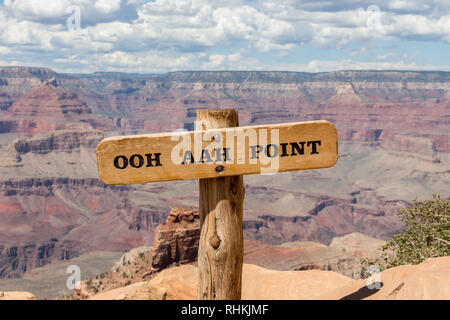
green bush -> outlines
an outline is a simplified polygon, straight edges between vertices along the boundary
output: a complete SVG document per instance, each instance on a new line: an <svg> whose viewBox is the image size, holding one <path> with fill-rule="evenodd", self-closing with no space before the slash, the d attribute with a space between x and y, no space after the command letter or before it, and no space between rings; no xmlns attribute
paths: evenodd
<svg viewBox="0 0 450 320"><path fill-rule="evenodd" d="M380 258L376 259L365 258L361 260L362 267L362 277L368 277L367 268L371 265L377 265L381 271L389 268L407 264L417 264L422 262L428 258L435 257L446 256L450 255L450 197L446 200L442 200L439 195L433 195L433 200L419 201L415 200L412 207L401 210L397 213L404 224L404 228L403 233L394 235L392 240L383 246L382 245Z"/></svg>

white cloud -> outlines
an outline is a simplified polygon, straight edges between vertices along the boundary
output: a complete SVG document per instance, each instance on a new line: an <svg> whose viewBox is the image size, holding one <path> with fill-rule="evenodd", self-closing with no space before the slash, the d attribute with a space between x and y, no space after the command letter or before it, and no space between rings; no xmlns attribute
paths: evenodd
<svg viewBox="0 0 450 320"><path fill-rule="evenodd" d="M392 52L390 53L385 54L381 55L377 55L376 57L376 60L385 60L392 57L396 55L396 54Z"/></svg>
<svg viewBox="0 0 450 320"><path fill-rule="evenodd" d="M228 60L231 62L235 62L241 60L243 58L241 54L239 53L236 53L228 55Z"/></svg>
<svg viewBox="0 0 450 320"><path fill-rule="evenodd" d="M422 65L420 66L413 62L405 63L407 62L397 62L375 61L355 61L348 59L342 60L312 60L305 66L296 66L295 71L319 72L323 72L341 70L450 70L450 66Z"/></svg>
<svg viewBox="0 0 450 320"><path fill-rule="evenodd" d="M393 23L383 26L384 32L388 35L394 36L400 38L405 38L421 40L438 40L450 43L450 15L441 17L437 19L431 19L425 16L407 14L409 15L402 15L393 17Z"/></svg>
<svg viewBox="0 0 450 320"><path fill-rule="evenodd" d="M132 13L134 6L128 6L120 0L94 0L96 1L85 0L5 0L3 8L5 13L13 18L41 23L46 25L57 24L65 24L67 17L69 17L68 9L73 6L79 7L82 21L87 25L92 25L99 22L119 20L126 17L130 22L132 17L137 15Z"/></svg>
<svg viewBox="0 0 450 320"><path fill-rule="evenodd" d="M14 0L16 1L7 0L4 4L5 11L9 13L13 16L17 18L31 20L38 20L59 17L65 15L68 7L72 4L67 0L54 0L50 1L40 0Z"/></svg>
<svg viewBox="0 0 450 320"><path fill-rule="evenodd" d="M11 48L8 47L0 46L0 54L2 55L6 54L10 54L12 52Z"/></svg>
<svg viewBox="0 0 450 320"><path fill-rule="evenodd" d="M55 63L58 68L72 68L77 62L82 68L115 69L145 70L149 72L177 69L249 69L279 67L274 59L271 65L261 63L256 59L267 52L284 57L294 49L309 43L317 50L352 48L347 57L367 55L365 48L368 42L380 42L398 39L450 43L450 2L437 0L395 1L382 0L376 2L380 9L380 25L372 28L368 20L374 18L374 12L366 9L374 2L369 0L360 1L344 0L337 2L328 1L265 0L250 2L238 0L156 0L152 2L140 0L52 0L6 0L0 10L0 58L8 63L18 59L34 63L36 59L42 59L43 63ZM370 67L370 62L364 63L343 58L338 61L313 60L309 64L293 66L307 70L326 68L356 68L360 65ZM384 52L373 53L373 67L422 68L414 65L412 57L407 63L392 64ZM81 8L81 30L68 31L66 26L67 8L75 4ZM15 57L8 57L13 50Z"/></svg>
<svg viewBox="0 0 450 320"><path fill-rule="evenodd" d="M427 3L416 3L409 1L401 0L397 0L389 3L388 6L389 9L397 9L406 10L421 11L428 10L431 6Z"/></svg>
<svg viewBox="0 0 450 320"><path fill-rule="evenodd" d="M109 14L116 11L120 9L121 0L98 0L97 2L96 0L94 5L97 10L98 8L98 11L105 14Z"/></svg>
<svg viewBox="0 0 450 320"><path fill-rule="evenodd" d="M215 69L216 68L222 65L226 58L226 56L218 54L214 54L210 56L209 55L209 60L206 66L209 68Z"/></svg>
<svg viewBox="0 0 450 320"><path fill-rule="evenodd" d="M95 41L108 42L113 43L121 40L128 39L133 42L133 37L137 36L134 26L132 24L121 22L109 22L105 23L97 24L96 26L87 28L87 31L91 40Z"/></svg>

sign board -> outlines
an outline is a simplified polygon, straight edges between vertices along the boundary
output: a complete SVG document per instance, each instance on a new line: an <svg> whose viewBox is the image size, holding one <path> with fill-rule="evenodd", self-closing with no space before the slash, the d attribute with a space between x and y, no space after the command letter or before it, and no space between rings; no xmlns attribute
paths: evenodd
<svg viewBox="0 0 450 320"><path fill-rule="evenodd" d="M214 178L225 176L253 174L272 174L278 172L332 167L338 159L338 142L336 128L329 121L317 121L237 127L199 131L178 131L167 133L114 137L103 139L96 148L99 177L107 185L129 184L185 179Z"/></svg>

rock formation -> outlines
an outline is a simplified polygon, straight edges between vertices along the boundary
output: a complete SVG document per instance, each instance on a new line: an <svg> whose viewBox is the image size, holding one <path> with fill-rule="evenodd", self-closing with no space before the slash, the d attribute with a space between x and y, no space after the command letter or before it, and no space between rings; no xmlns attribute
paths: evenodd
<svg viewBox="0 0 450 320"><path fill-rule="evenodd" d="M28 270L46 265L47 264L54 260L68 260L79 255L79 244L68 241L58 242L58 239L55 238L47 242L38 244L34 243L25 244L20 246L5 246L0 244L0 278L12 278L19 277Z"/></svg>
<svg viewBox="0 0 450 320"><path fill-rule="evenodd" d="M35 300L35 296L32 293L26 292L13 291L7 292L0 291L0 301L3 300Z"/></svg>
<svg viewBox="0 0 450 320"><path fill-rule="evenodd" d="M108 273L99 275L95 278L82 282L82 288L75 291L74 299L87 299L91 296L150 279L167 269L182 264L196 263L197 258L198 246L200 234L198 210L183 208L176 208L171 210L164 224L157 227L152 247L145 246L136 248L124 254ZM359 261L361 257L374 257L378 255L377 247L385 242L359 234L351 234L341 238L335 238L330 246L312 242L304 242L286 243L280 246L273 246L252 240L244 240L244 260L247 264L251 264L273 270L285 271L306 270L318 270L333 271L352 278L360 279L361 266ZM185 289L179 287L180 293ZM112 293L121 292L120 290Z"/></svg>
<svg viewBox="0 0 450 320"><path fill-rule="evenodd" d="M137 247L122 255L121 259L117 262L109 272L100 275L93 279L82 281L80 289L76 290L72 296L76 299L86 299L94 294L122 287L148 279L156 274L161 270L176 264L185 264L197 261L198 242L200 237L199 220L198 210L183 208L174 208L170 212L165 222L156 228L152 247L147 246Z"/></svg>
<svg viewBox="0 0 450 320"><path fill-rule="evenodd" d="M150 300L150 294L148 290L148 282L138 282L127 286L114 289L109 291L103 292L91 297L84 297L88 300Z"/></svg>
<svg viewBox="0 0 450 320"><path fill-rule="evenodd" d="M261 242L250 240L245 240L244 251L244 260L246 263L253 264L273 270L311 270L313 269L333 271L358 280L361 276L361 269L360 258L369 257L373 258L378 257L380 253L379 249L385 242L381 240L373 238L357 233L352 233L345 236L333 238L329 246L313 242L297 242L287 243L277 246L269 245Z"/></svg>
<svg viewBox="0 0 450 320"><path fill-rule="evenodd" d="M450 300L450 257L442 257L440 258L431 258L418 265L408 265L392 268L381 272L378 279L367 281L367 279L353 280L337 273L329 271L314 270L300 271L276 271L244 263L242 299L255 300L275 299L280 300L356 300L364 299L373 300L420 300L427 299ZM144 299L167 300L191 300L197 298L197 289L198 269L192 265L184 265L164 270L148 282L148 291L143 290L147 282L141 282L135 285L104 293L91 297L91 299Z"/></svg>
<svg viewBox="0 0 450 320"><path fill-rule="evenodd" d="M173 263L187 263L196 261L199 243L200 235L199 214L198 210L186 209L173 209L170 213L165 223L157 227L155 233L155 237L152 248L152 268L158 270L163 269Z"/></svg>
<svg viewBox="0 0 450 320"><path fill-rule="evenodd" d="M276 271L249 264L244 264L242 278L242 300L257 300L314 299L319 295L329 291L351 283L351 279L334 272L313 270L305 271ZM148 283L151 299L158 300L173 300L180 299L185 300L197 299L197 292L198 270L195 266L189 265L177 267L164 270L160 273Z"/></svg>
<svg viewBox="0 0 450 320"><path fill-rule="evenodd" d="M414 197L430 198L432 193L448 196L450 176L449 111L450 72L344 71L325 73L271 72L177 72L158 75L99 73L84 75L60 74L46 68L0 67L0 242L5 247L44 246L52 238L72 243L71 252L102 250L127 251L135 247L151 245L156 227L163 222L172 207L196 207L198 202L196 180L114 187L103 185L98 179L94 146L103 138L116 135L168 132L178 129L192 129L197 108L234 108L238 110L240 124L244 125L325 119L334 123L338 130L340 159L334 168L313 171L282 173L272 176L245 176L246 196L244 210L244 233L246 238L274 245L286 242L313 241L329 245L333 238L356 232L386 240L403 228L394 213L408 205ZM19 269L2 266L2 277L8 277L40 265L24 258ZM57 254L41 261L48 263L61 256ZM3 251L0 260L12 264Z"/></svg>
<svg viewBox="0 0 450 320"><path fill-rule="evenodd" d="M381 252L380 249L386 242L381 240L370 237L356 232L340 237L333 238L329 246L330 247L352 255L353 256L359 259L364 258L378 258Z"/></svg>
<svg viewBox="0 0 450 320"><path fill-rule="evenodd" d="M321 299L328 299L357 300L361 299L374 300L450 300L450 256L437 258L430 258L417 265L405 265L388 269L370 278L358 280L342 287L328 292L318 297ZM368 288L368 284L372 286L372 289Z"/></svg>

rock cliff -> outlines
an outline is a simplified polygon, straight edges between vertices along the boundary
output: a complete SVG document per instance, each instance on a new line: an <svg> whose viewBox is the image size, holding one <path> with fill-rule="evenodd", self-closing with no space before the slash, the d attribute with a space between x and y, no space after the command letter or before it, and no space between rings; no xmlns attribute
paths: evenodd
<svg viewBox="0 0 450 320"><path fill-rule="evenodd" d="M83 281L80 289L75 291L73 295L75 299L85 299L97 293L121 287L147 279L151 278L160 271L174 265L191 263L197 261L198 244L200 236L199 219L198 210L183 208L174 208L170 212L165 222L156 228L152 247L144 246L135 248L123 255L121 259L117 262L109 272L102 274L94 279Z"/></svg>
<svg viewBox="0 0 450 320"><path fill-rule="evenodd" d="M240 124L244 125L325 119L334 123L338 130L340 157L335 167L324 170L284 173L273 176L245 176L246 196L244 208L244 230L246 238L273 244L298 241L314 241L329 245L334 237L357 232L385 240L401 230L402 225L393 213L409 204L414 197L430 198L432 193L448 196L450 176L450 153L448 128L450 124L450 72L346 71L324 73L274 72L178 72L158 75L99 73L87 75L61 74L45 68L0 67L0 241L6 247L20 247L32 242L38 247L54 237L62 241L79 241L74 251L93 250L129 250L134 247L151 245L156 227L165 220L172 207L196 207L198 202L196 181L186 181L114 187L104 186L98 179L94 147L101 138L115 135L169 132L179 128L192 129L197 108L234 108L238 110Z"/></svg>
<svg viewBox="0 0 450 320"><path fill-rule="evenodd" d="M135 248L124 254L108 273L99 275L94 279L83 281L80 289L75 291L73 297L77 299L86 299L100 293L139 283L150 279L158 275L162 271L183 264L196 264L200 234L199 215L197 210L182 208L174 208L170 212L165 222L156 228L154 240L151 247L146 246ZM298 270L324 270L333 271L359 280L361 268L359 261L362 257L379 257L378 248L385 242L356 233L334 239L329 247L319 243L309 242L302 242L286 243L280 246L273 246L252 240L244 240L244 262L273 270L293 271Z"/></svg>
<svg viewBox="0 0 450 320"><path fill-rule="evenodd" d="M447 284L450 280L449 256L440 258L431 258L418 265L410 265L395 267L381 272L378 279L364 280L353 280L334 272L317 270L297 271L276 271L244 263L242 279L242 300L249 300L363 300L450 300L450 288ZM134 285L102 293L89 298L93 300L138 300L142 299L167 300L196 300L197 296L198 268L191 265L183 265L183 266L166 269L148 282L139 282Z"/></svg>
<svg viewBox="0 0 450 320"><path fill-rule="evenodd" d="M66 241L59 243L58 239L54 238L46 243L32 243L23 245L9 246L0 245L0 278L10 278L21 277L26 271L43 266L55 260L69 260L79 255L81 250L80 244L76 242Z"/></svg>
<svg viewBox="0 0 450 320"><path fill-rule="evenodd" d="M174 263L189 263L197 260L197 256L200 234L199 215L198 210L182 209L173 209L170 213L165 223L156 228L152 249L151 266L156 271L165 268Z"/></svg>

